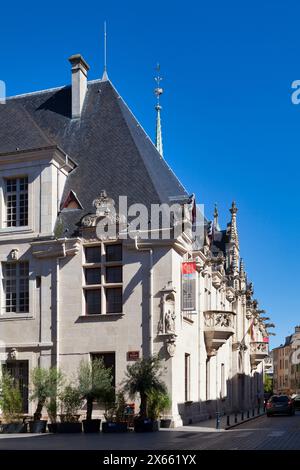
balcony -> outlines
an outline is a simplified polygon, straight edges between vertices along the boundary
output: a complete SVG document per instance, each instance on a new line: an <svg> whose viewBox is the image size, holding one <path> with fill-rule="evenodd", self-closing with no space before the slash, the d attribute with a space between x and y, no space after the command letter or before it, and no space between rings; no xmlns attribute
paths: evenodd
<svg viewBox="0 0 300 470"><path fill-rule="evenodd" d="M234 319L235 313L231 311L210 310L204 312L204 333L207 352L208 356L212 356L216 355L217 350L234 334Z"/></svg>
<svg viewBox="0 0 300 470"><path fill-rule="evenodd" d="M256 369L259 363L263 361L269 354L269 350L268 343L262 342L251 342L250 345L250 355L251 365L253 369Z"/></svg>

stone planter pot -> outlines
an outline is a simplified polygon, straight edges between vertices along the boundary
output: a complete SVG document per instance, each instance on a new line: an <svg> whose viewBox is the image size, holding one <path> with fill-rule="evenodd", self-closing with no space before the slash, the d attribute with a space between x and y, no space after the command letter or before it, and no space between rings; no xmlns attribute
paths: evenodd
<svg viewBox="0 0 300 470"><path fill-rule="evenodd" d="M45 433L46 431L47 420L36 420L34 421L29 421L29 432L32 433Z"/></svg>
<svg viewBox="0 0 300 470"><path fill-rule="evenodd" d="M100 428L101 420L99 419L94 419L90 420L82 420L84 433L96 433L100 432Z"/></svg>
<svg viewBox="0 0 300 470"><path fill-rule="evenodd" d="M59 422L61 423L57 423L57 433L81 433L82 431L82 423L80 422Z"/></svg>
<svg viewBox="0 0 300 470"><path fill-rule="evenodd" d="M163 428L170 428L172 420L170 419L160 419L160 427Z"/></svg>
<svg viewBox="0 0 300 470"><path fill-rule="evenodd" d="M117 422L104 422L102 425L102 432L105 433L123 433L128 431L127 423L125 422L115 423Z"/></svg>
<svg viewBox="0 0 300 470"><path fill-rule="evenodd" d="M57 423L48 423L48 431L51 433L57 433Z"/></svg>
<svg viewBox="0 0 300 470"><path fill-rule="evenodd" d="M7 433L11 434L18 433L26 433L27 431L27 423L19 422L14 422L12 423L3 424L2 427L2 433Z"/></svg>
<svg viewBox="0 0 300 470"><path fill-rule="evenodd" d="M152 420L148 418L136 418L134 421L134 428L135 432L154 432L159 431L159 422L156 420Z"/></svg>

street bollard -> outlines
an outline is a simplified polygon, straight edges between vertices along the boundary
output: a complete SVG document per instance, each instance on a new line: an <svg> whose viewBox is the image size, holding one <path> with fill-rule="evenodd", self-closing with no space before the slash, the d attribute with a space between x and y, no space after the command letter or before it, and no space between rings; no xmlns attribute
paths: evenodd
<svg viewBox="0 0 300 470"><path fill-rule="evenodd" d="M237 413L235 413L234 421L236 424L238 420L237 417Z"/></svg>
<svg viewBox="0 0 300 470"><path fill-rule="evenodd" d="M250 410L248 410L247 413L247 419L251 418L250 417Z"/></svg>
<svg viewBox="0 0 300 470"><path fill-rule="evenodd" d="M255 415L255 409L253 409L252 412L252 417L256 416Z"/></svg>
<svg viewBox="0 0 300 470"><path fill-rule="evenodd" d="M220 417L221 413L220 412L216 412L216 429L220 429Z"/></svg>
<svg viewBox="0 0 300 470"><path fill-rule="evenodd" d="M257 415L261 414L260 413L260 407L258 407L257 410Z"/></svg>
<svg viewBox="0 0 300 470"><path fill-rule="evenodd" d="M227 426L230 426L230 415L227 415Z"/></svg>
<svg viewBox="0 0 300 470"><path fill-rule="evenodd" d="M243 422L244 418L244 413L242 410L241 415L241 419Z"/></svg>

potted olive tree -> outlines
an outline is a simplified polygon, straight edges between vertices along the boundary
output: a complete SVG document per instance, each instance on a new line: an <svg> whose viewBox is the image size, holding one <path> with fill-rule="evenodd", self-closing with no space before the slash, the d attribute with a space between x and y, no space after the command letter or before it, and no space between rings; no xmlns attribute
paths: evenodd
<svg viewBox="0 0 300 470"><path fill-rule="evenodd" d="M152 389L147 393L148 399L148 413L150 418L157 421L160 417L160 428L169 428L171 425L171 419L163 417L165 412L170 409L171 403L171 399L167 393Z"/></svg>
<svg viewBox="0 0 300 470"><path fill-rule="evenodd" d="M30 399L37 402L36 410L33 416L34 420L29 422L30 432L35 433L44 433L46 430L47 420L42 420L42 411L45 405L47 408L47 400L53 400L54 396L56 396L57 390L60 385L62 381L62 374L54 366L48 369L39 367L37 367L32 371L31 380L31 385L32 389Z"/></svg>
<svg viewBox="0 0 300 470"><path fill-rule="evenodd" d="M163 393L167 391L166 386L161 379L162 369L161 363L157 355L149 358L144 358L131 365L127 366L127 377L125 381L124 390L129 393L130 397L134 398L138 394L140 398L140 405L139 416L134 419L134 428L136 432L158 431L159 427L158 420L154 419L149 416L148 407L149 402L148 395L153 390Z"/></svg>
<svg viewBox="0 0 300 470"><path fill-rule="evenodd" d="M101 419L92 419L94 401L103 402L108 394L112 394L112 376L111 369L106 368L102 359L95 359L91 361L82 361L79 367L78 374L79 391L82 399L86 400L86 418L83 422L83 428L85 433L100 432Z"/></svg>
<svg viewBox="0 0 300 470"><path fill-rule="evenodd" d="M48 394L45 405L50 423L48 423L48 430L53 433L57 432L57 418L58 402L58 398L60 395L63 384L65 379L63 373L60 371L53 369L50 375Z"/></svg>
<svg viewBox="0 0 300 470"><path fill-rule="evenodd" d="M115 400L115 393L113 390L113 395L106 400L105 404L106 404L104 416L106 421L102 425L102 431L105 433L112 433L127 432L128 428L125 418L124 414L126 406L126 403L123 391L118 392ZM108 399L111 398L111 400Z"/></svg>
<svg viewBox="0 0 300 470"><path fill-rule="evenodd" d="M50 422L48 424L48 429L50 433L56 433L57 431L57 410L58 408L57 403L57 399L48 399L45 405L47 410L48 417Z"/></svg>
<svg viewBox="0 0 300 470"><path fill-rule="evenodd" d="M61 412L60 417L60 421L57 425L57 433L77 433L82 431L82 424L79 420L80 416L79 411L83 404L80 392L76 386L69 384L64 387L64 388L60 394Z"/></svg>
<svg viewBox="0 0 300 470"><path fill-rule="evenodd" d="M5 423L2 426L2 433L22 433L27 431L27 426L22 420L22 398L20 389L19 385L7 371L3 371L2 376L0 379L0 406Z"/></svg>

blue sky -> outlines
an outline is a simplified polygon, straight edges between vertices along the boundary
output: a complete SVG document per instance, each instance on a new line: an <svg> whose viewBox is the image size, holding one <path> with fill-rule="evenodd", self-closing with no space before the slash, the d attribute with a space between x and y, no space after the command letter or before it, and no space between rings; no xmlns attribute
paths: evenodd
<svg viewBox="0 0 300 470"><path fill-rule="evenodd" d="M291 82L300 78L300 43L299 28L300 4L296 1L267 0L237 1L162 1L158 2L138 1L82 2L53 0L50 4L30 0L1 3L1 57L0 78L6 82L8 96L66 84L70 82L70 67L67 59L71 54L81 52L91 67L89 79L100 78L103 67L103 21L107 20L108 36L108 69L110 78L150 136L154 137L154 68L157 61L161 63L164 92L162 99L163 139L165 157L187 189L196 193L197 201L205 204L207 217L212 215L214 202L218 203L222 226L228 222L230 202L235 199L239 208L238 221L241 249L249 276L254 281L255 295L276 324L276 335L270 343L278 346L300 321L299 269L300 253L298 246L300 225L299 203L300 106L291 104Z"/></svg>

